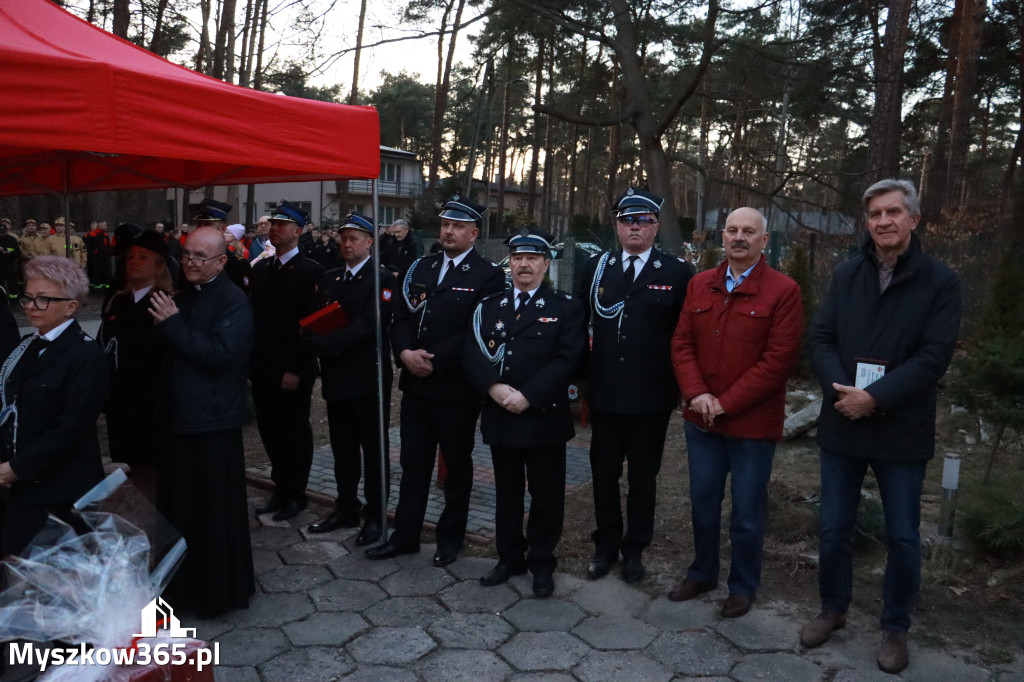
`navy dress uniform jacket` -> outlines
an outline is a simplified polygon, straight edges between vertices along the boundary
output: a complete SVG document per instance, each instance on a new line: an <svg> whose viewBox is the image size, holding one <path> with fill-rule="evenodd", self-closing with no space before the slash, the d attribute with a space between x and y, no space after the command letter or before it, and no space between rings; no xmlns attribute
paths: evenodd
<svg viewBox="0 0 1024 682"><path fill-rule="evenodd" d="M273 259L264 259L251 268L250 287L255 334L252 350L249 376L255 382L280 386L283 373L290 372L309 380L316 374L315 354L301 341L299 321L315 310L317 284L323 273L323 268L299 252L272 274Z"/></svg>
<svg viewBox="0 0 1024 682"><path fill-rule="evenodd" d="M465 346L464 367L477 392L484 397L481 418L481 432L485 443L504 447L525 448L565 442L574 436L568 393L570 382L576 374L585 344L583 304L562 292L543 284L516 317L513 289L481 301L474 316L473 329ZM493 401L488 394L489 387L498 382L509 384L521 392L531 404L522 414L513 414ZM505 352L498 362L491 361L503 346Z"/></svg>
<svg viewBox="0 0 1024 682"><path fill-rule="evenodd" d="M596 286L597 302L607 310L619 302L625 302L620 316L605 317L596 312L593 297L596 271L603 254L594 255L586 264L578 297L585 303L588 326L592 326L592 346L584 361L584 374L588 382L586 396L593 410L621 414L645 414L669 412L677 406L679 393L671 360L670 347L689 281L695 271L691 265L655 248L632 284L627 284L622 265L622 249L611 251L603 274Z"/></svg>
<svg viewBox="0 0 1024 682"><path fill-rule="evenodd" d="M321 307L338 301L350 322L347 326L310 341L320 357L323 398L330 402L377 395L376 317L374 299L373 260L365 263L349 283L344 282L346 269L342 267L328 271L320 281L318 297ZM395 276L388 270L380 267L382 343L382 370L385 389L389 393L393 377L388 332L392 319L394 298L397 294Z"/></svg>
<svg viewBox="0 0 1024 682"><path fill-rule="evenodd" d="M443 253L426 256L415 261L403 281L391 331L391 341L397 364L401 366L400 355L406 349L424 349L433 354L433 371L428 377L418 378L403 370L398 387L407 395L454 402L477 402L478 398L462 367L462 358L471 316L480 300L502 290L504 286L504 272L472 248L440 285L436 283L445 258Z"/></svg>

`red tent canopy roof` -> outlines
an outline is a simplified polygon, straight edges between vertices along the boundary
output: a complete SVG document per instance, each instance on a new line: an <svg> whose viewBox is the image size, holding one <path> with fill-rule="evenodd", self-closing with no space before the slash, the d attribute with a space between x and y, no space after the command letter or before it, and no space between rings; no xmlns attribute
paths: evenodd
<svg viewBox="0 0 1024 682"><path fill-rule="evenodd" d="M376 109L285 97L231 85L178 66L77 18L47 0L4 0L0 5L0 86L7 95L0 111L0 195L260 183L342 178L376 178L379 173L379 124Z"/></svg>

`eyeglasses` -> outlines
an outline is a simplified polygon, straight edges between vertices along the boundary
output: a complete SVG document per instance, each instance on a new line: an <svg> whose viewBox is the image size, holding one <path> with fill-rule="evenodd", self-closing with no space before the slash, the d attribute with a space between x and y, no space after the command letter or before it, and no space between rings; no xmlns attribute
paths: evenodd
<svg viewBox="0 0 1024 682"><path fill-rule="evenodd" d="M644 227L658 224L658 219L645 216L623 215L625 216L618 216L616 221L629 225L635 224Z"/></svg>
<svg viewBox="0 0 1024 682"><path fill-rule="evenodd" d="M27 295L22 295L17 298L21 306L26 308L31 305L38 310L46 310L51 302L56 301L71 301L76 299L69 298L42 296L31 297Z"/></svg>
<svg viewBox="0 0 1024 682"><path fill-rule="evenodd" d="M221 256L205 257L207 258L183 254L180 262L184 265L202 266L207 262L218 258Z"/></svg>

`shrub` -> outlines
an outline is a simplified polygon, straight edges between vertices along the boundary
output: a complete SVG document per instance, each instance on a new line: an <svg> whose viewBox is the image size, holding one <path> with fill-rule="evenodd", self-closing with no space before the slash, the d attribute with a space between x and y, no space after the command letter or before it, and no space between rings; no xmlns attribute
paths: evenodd
<svg viewBox="0 0 1024 682"><path fill-rule="evenodd" d="M995 481L967 489L962 508L962 527L965 533L986 550L1003 554L1024 555L1024 475L1017 474L1002 477Z"/></svg>

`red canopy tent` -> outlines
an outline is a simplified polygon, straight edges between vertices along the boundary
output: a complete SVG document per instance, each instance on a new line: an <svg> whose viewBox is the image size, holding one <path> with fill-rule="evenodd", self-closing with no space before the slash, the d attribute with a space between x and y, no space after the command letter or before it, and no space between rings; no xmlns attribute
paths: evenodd
<svg viewBox="0 0 1024 682"><path fill-rule="evenodd" d="M0 115L0 196L91 191L260 183L345 178L376 178L379 173L379 122L375 109L306 100L259 92L221 82L169 62L77 18L47 0L4 0L0 5L0 89L7 94Z"/></svg>

